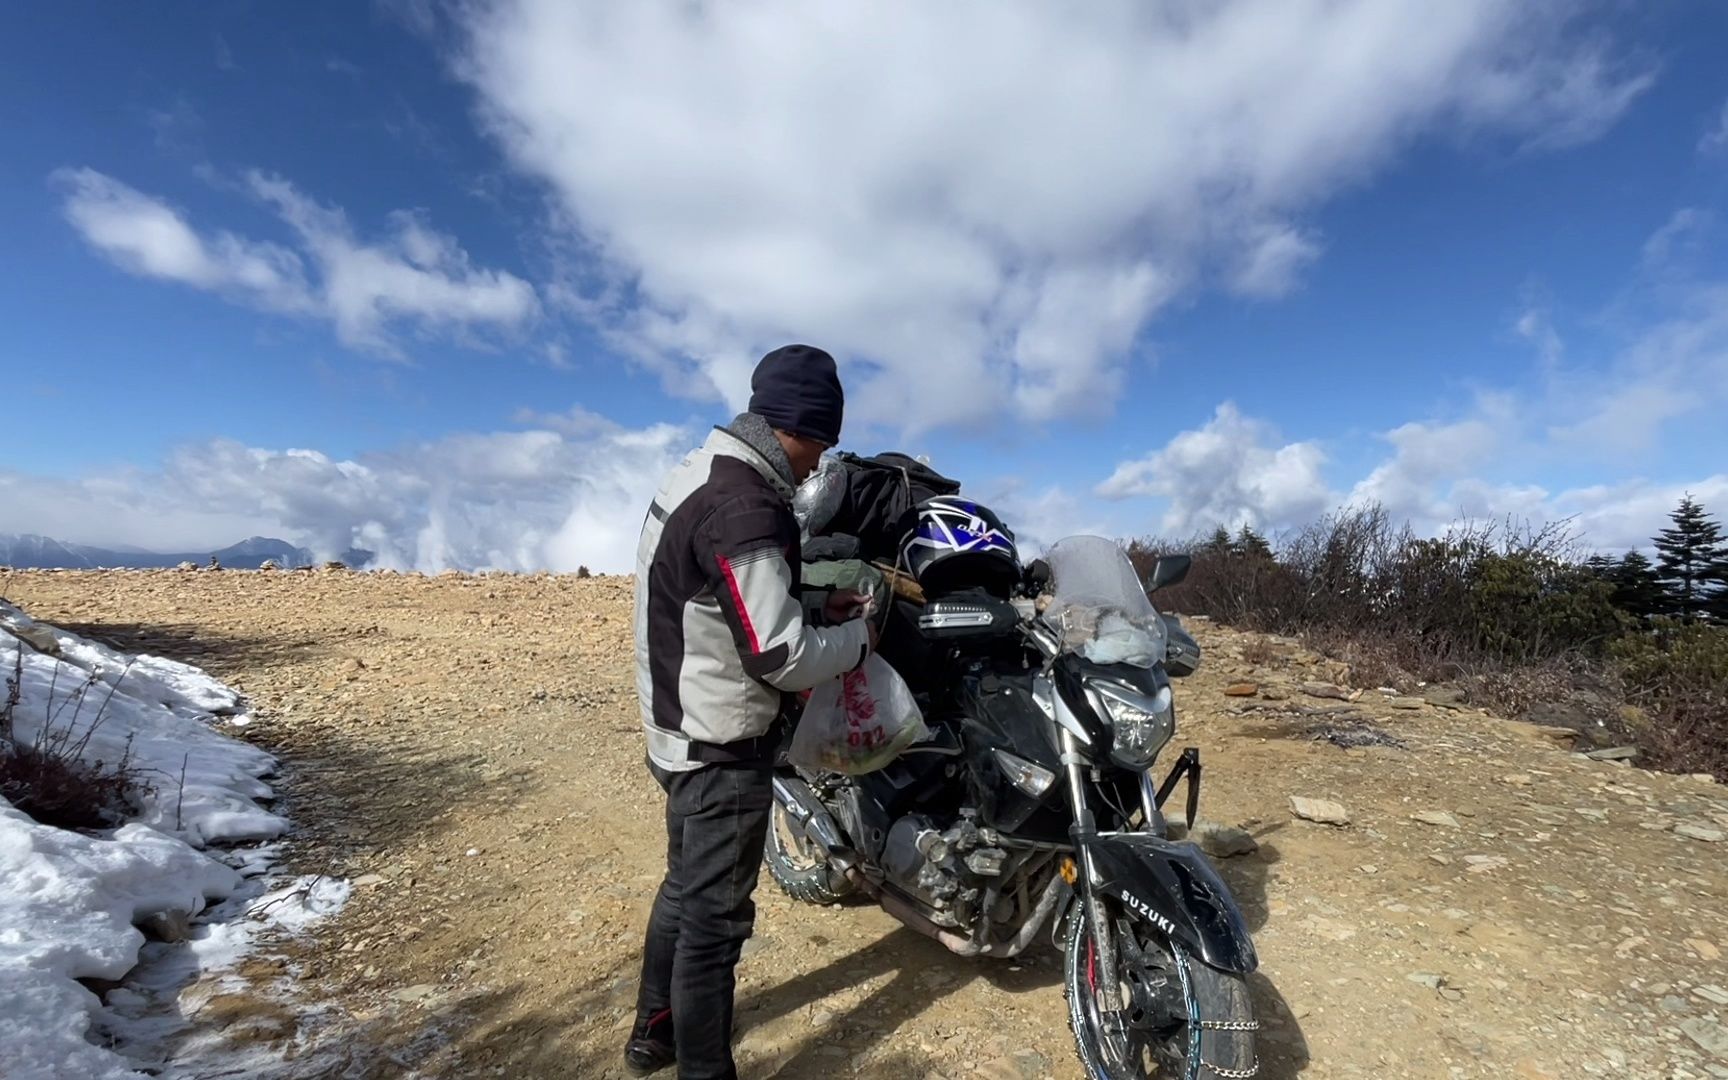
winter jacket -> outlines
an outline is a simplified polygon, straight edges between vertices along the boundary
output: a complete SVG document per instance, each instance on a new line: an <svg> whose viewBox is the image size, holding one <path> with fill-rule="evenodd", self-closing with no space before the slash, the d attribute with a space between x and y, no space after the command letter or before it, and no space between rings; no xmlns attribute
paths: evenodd
<svg viewBox="0 0 1728 1080"><path fill-rule="evenodd" d="M807 625L795 569L799 563L799 530L791 509L792 487L761 451L727 429L716 429L702 447L692 452L665 478L644 523L638 550L635 618L637 685L650 758L664 769L683 772L716 761L762 760L773 750L764 738L779 714L782 693L807 689L859 666L868 651L867 627L861 619L828 629Z"/></svg>

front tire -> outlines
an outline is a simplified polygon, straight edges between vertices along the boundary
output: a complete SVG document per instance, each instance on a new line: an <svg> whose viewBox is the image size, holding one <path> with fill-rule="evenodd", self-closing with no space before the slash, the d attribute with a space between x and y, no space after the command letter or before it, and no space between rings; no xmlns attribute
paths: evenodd
<svg viewBox="0 0 1728 1080"><path fill-rule="evenodd" d="M1125 1008L1118 1014L1105 1014L1097 991L1103 977L1083 904L1076 902L1067 932L1064 978L1070 1025L1087 1080L1143 1080L1154 1077L1176 1080L1248 1080L1259 1072L1253 1042L1257 1027L1245 979L1204 966L1162 935L1122 915L1115 903L1105 902L1117 942L1117 978Z"/></svg>
<svg viewBox="0 0 1728 1080"><path fill-rule="evenodd" d="M789 817L784 807L775 803L765 842L764 861L772 878L789 897L802 902L819 905L836 904L855 891L852 883L834 872L827 860Z"/></svg>

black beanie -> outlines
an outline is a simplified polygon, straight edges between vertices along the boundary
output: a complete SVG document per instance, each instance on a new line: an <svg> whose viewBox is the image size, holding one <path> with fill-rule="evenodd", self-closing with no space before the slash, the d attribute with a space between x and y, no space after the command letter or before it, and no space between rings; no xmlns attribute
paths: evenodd
<svg viewBox="0 0 1728 1080"><path fill-rule="evenodd" d="M833 357L823 350L805 345L789 345L771 351L761 359L752 376L752 395L747 410L764 418L773 428L819 441L831 446L838 444L842 426L844 396Z"/></svg>

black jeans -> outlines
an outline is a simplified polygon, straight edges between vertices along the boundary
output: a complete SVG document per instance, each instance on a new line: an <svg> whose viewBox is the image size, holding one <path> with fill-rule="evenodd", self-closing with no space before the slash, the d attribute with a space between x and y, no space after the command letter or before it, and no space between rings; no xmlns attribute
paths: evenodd
<svg viewBox="0 0 1728 1080"><path fill-rule="evenodd" d="M737 1075L731 1052L736 967L744 943L752 933L755 911L752 894L756 885L773 801L771 772L766 764L711 764L690 772L670 773L650 763L650 770L667 794L667 872L654 903L647 930L638 1005L641 1020L671 1010L680 1080L735 1080Z"/></svg>

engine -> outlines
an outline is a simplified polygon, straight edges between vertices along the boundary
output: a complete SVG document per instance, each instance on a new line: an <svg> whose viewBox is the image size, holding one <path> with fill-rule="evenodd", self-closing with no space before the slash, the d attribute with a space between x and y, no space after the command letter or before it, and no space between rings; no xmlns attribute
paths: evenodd
<svg viewBox="0 0 1728 1080"><path fill-rule="evenodd" d="M888 832L879 862L891 882L904 892L928 906L932 920L946 926L966 926L982 900L995 894L1009 856L1007 852L988 843L970 810L963 810L959 821L942 831L922 814L908 814L897 819Z"/></svg>

